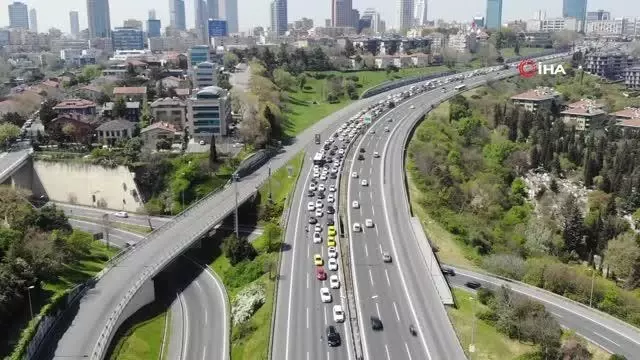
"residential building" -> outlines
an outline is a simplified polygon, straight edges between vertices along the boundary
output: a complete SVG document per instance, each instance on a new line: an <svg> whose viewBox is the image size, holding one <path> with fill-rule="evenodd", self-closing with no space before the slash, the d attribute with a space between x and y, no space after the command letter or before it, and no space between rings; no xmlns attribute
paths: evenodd
<svg viewBox="0 0 640 360"><path fill-rule="evenodd" d="M211 86L217 85L218 66L211 62L205 61L198 64L194 66L192 76L193 86L200 89Z"/></svg>
<svg viewBox="0 0 640 360"><path fill-rule="evenodd" d="M135 124L129 121L121 119L116 119L104 123L97 127L95 131L98 141L102 143L113 145L116 141L128 139L132 137L136 126Z"/></svg>
<svg viewBox="0 0 640 360"><path fill-rule="evenodd" d="M87 11L88 19L89 37L90 39L97 38L106 38L110 37L111 30L109 0L87 0Z"/></svg>
<svg viewBox="0 0 640 360"><path fill-rule="evenodd" d="M92 101L87 100L83 99L68 99L62 101L56 105L53 109L55 111L59 114L71 113L75 113L90 116L96 115L96 104Z"/></svg>
<svg viewBox="0 0 640 360"><path fill-rule="evenodd" d="M407 30L413 27L415 19L414 14L415 9L414 4L414 0L398 0L397 5L397 22L397 29L400 34L405 34Z"/></svg>
<svg viewBox="0 0 640 360"><path fill-rule="evenodd" d="M428 54L420 53L410 54L411 61L411 65L417 67L424 67L428 66L431 62L431 56Z"/></svg>
<svg viewBox="0 0 640 360"><path fill-rule="evenodd" d="M589 12L587 12L586 19L587 24L592 21L596 21L609 20L611 19L611 14L609 11L605 11L600 9L600 10Z"/></svg>
<svg viewBox="0 0 640 360"><path fill-rule="evenodd" d="M522 106L526 111L535 112L541 109L549 109L555 102L557 105L560 100L561 94L553 89L550 88L541 87L515 95L510 98L512 102L515 106Z"/></svg>
<svg viewBox="0 0 640 360"><path fill-rule="evenodd" d="M288 19L287 12L287 0L272 0L270 9L271 13L271 30L275 36L284 36L287 30Z"/></svg>
<svg viewBox="0 0 640 360"><path fill-rule="evenodd" d="M550 32L532 31L528 31L521 34L521 37L524 41L523 45L528 47L549 48L553 47L553 40L552 35L554 34Z"/></svg>
<svg viewBox="0 0 640 360"><path fill-rule="evenodd" d="M29 10L29 27L30 31L34 33L38 33L38 31L37 12L35 8L33 8Z"/></svg>
<svg viewBox="0 0 640 360"><path fill-rule="evenodd" d="M355 27L353 23L353 14L352 12L353 8L351 0L331 0L331 21L332 27Z"/></svg>
<svg viewBox="0 0 640 360"><path fill-rule="evenodd" d="M140 50L144 49L144 37L143 32L141 29L130 27L116 27L113 32L112 35L113 48L115 51L120 50Z"/></svg>
<svg viewBox="0 0 640 360"><path fill-rule="evenodd" d="M238 22L238 0L224 0L224 9L225 11L224 18L227 22L228 28L229 33L239 33Z"/></svg>
<svg viewBox="0 0 640 360"><path fill-rule="evenodd" d="M379 69L384 69L390 66L394 65L394 56L388 55L381 55L376 57L375 57L374 61L375 63L375 67Z"/></svg>
<svg viewBox="0 0 640 360"><path fill-rule="evenodd" d="M160 122L156 122L140 130L140 134L146 148L152 151L158 149L160 142L165 140L172 144L178 142L182 141L183 132L170 123Z"/></svg>
<svg viewBox="0 0 640 360"><path fill-rule="evenodd" d="M455 50L459 52L475 51L477 44L476 40L476 36L472 34L459 33L454 35L450 35L448 41L448 47Z"/></svg>
<svg viewBox="0 0 640 360"><path fill-rule="evenodd" d="M104 93L101 89L93 85L87 85L80 88L74 92L76 96L77 96L81 98L93 101L98 101L102 96L103 98Z"/></svg>
<svg viewBox="0 0 640 360"><path fill-rule="evenodd" d="M196 142L201 140L208 141L214 135L227 136L227 122L231 112L227 91L214 85L200 90L196 93L188 100L187 105L188 122L189 132L193 137Z"/></svg>
<svg viewBox="0 0 640 360"><path fill-rule="evenodd" d="M161 35L161 20L159 19L148 19L147 22L147 35L149 38L160 37Z"/></svg>
<svg viewBox="0 0 640 360"><path fill-rule="evenodd" d="M187 122L186 111L186 103L182 100L178 98L164 98L155 100L150 106L151 112L154 122L168 123L180 130L185 128Z"/></svg>
<svg viewBox="0 0 640 360"><path fill-rule="evenodd" d="M606 120L607 114L603 109L604 105L593 100L579 100L581 101L567 105L566 109L560 113L565 124L569 126L575 126L576 130L583 131L588 130L592 127Z"/></svg>
<svg viewBox="0 0 640 360"><path fill-rule="evenodd" d="M615 18L617 19L597 20L589 21L586 25L586 33L592 34L603 35L617 35L621 36L626 34L626 32L629 22L629 20L625 18Z"/></svg>
<svg viewBox="0 0 640 360"><path fill-rule="evenodd" d="M446 46L445 45L446 36L442 33L434 32L435 33L428 34L427 37L431 41L430 46L431 53L441 53L442 49Z"/></svg>
<svg viewBox="0 0 640 360"><path fill-rule="evenodd" d="M547 18L540 20L531 20L527 21L526 27L527 31L555 32L566 30L571 31L577 31L579 27L578 19L572 18Z"/></svg>
<svg viewBox="0 0 640 360"><path fill-rule="evenodd" d="M640 128L640 108L628 107L624 109L610 114L615 120L618 125L627 128L631 128L636 129Z"/></svg>
<svg viewBox="0 0 640 360"><path fill-rule="evenodd" d="M79 35L80 33L79 19L79 15L78 11L70 11L69 15L70 19L70 26L71 34L75 37Z"/></svg>
<svg viewBox="0 0 640 360"><path fill-rule="evenodd" d="M211 48L207 45L198 45L190 48L188 52L189 68L193 69L192 68L199 63L209 61L211 60Z"/></svg>
<svg viewBox="0 0 640 360"><path fill-rule="evenodd" d="M415 22L413 23L417 26L423 26L427 25L428 21L427 16L427 6L428 8L427 0L416 0L415 3L414 16Z"/></svg>
<svg viewBox="0 0 640 360"><path fill-rule="evenodd" d="M140 118L141 111L140 106L140 102L135 101L131 102L126 102L126 109L125 114L119 114L117 117L125 119L131 122L138 122ZM114 102L106 102L102 108L102 115L108 118L112 118L112 119L116 117L113 113L113 108L115 104Z"/></svg>
<svg viewBox="0 0 640 360"><path fill-rule="evenodd" d="M621 78L625 69L633 66L634 59L632 57L620 52L613 52L609 53L603 52L598 53L590 53L586 54L583 69L591 74L611 79Z"/></svg>
<svg viewBox="0 0 640 360"><path fill-rule="evenodd" d="M170 26L175 29L185 31L186 29L186 24L185 5L184 0L169 0L170 8Z"/></svg>
<svg viewBox="0 0 640 360"><path fill-rule="evenodd" d="M624 76L625 84L629 89L636 90L640 90L640 66L633 66L635 67L630 67L624 70Z"/></svg>
<svg viewBox="0 0 640 360"><path fill-rule="evenodd" d="M485 27L485 18L481 16L477 16L473 18L472 23L476 29L477 28L479 29Z"/></svg>
<svg viewBox="0 0 640 360"><path fill-rule="evenodd" d="M48 133L57 132L62 133L62 130L68 125L72 125L74 132L71 136L75 142L87 143L93 140L94 131L98 124L96 117L90 117L76 113L62 113L50 122L46 129Z"/></svg>
<svg viewBox="0 0 640 360"><path fill-rule="evenodd" d="M9 28L14 28L29 29L29 16L27 4L20 2L16 1L8 5L9 21Z"/></svg>
<svg viewBox="0 0 640 360"><path fill-rule="evenodd" d="M115 87L113 90L114 99L116 102L119 98L124 97L126 101L130 102L135 101L140 102L144 106L147 102L147 87Z"/></svg>
<svg viewBox="0 0 640 360"><path fill-rule="evenodd" d="M207 0L208 19L220 19L219 5L219 1L217 0Z"/></svg>
<svg viewBox="0 0 640 360"><path fill-rule="evenodd" d="M566 18L574 18L578 21L579 25L578 31L584 31L584 26L586 21L587 5L587 0L563 0L562 16Z"/></svg>
<svg viewBox="0 0 640 360"><path fill-rule="evenodd" d="M491 30L501 29L502 25L502 0L487 0L486 11L486 15L485 17L486 21L485 25L487 29L493 29Z"/></svg>
<svg viewBox="0 0 640 360"><path fill-rule="evenodd" d="M143 22L139 20L135 19L127 19L123 21L123 26L121 27L129 28L133 28L141 30L143 30Z"/></svg>

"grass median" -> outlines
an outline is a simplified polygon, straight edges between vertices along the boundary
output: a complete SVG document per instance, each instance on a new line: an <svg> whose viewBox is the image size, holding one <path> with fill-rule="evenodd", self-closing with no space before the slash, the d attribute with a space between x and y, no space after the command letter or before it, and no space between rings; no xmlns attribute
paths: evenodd
<svg viewBox="0 0 640 360"><path fill-rule="evenodd" d="M146 359L161 360L166 357L169 339L164 336L166 330L169 334L169 312L164 304L154 303L146 306L137 312L120 327L114 339L115 345L107 358L111 360L135 360ZM163 350L163 339L165 340L164 347L164 353ZM163 352L163 358L159 356Z"/></svg>

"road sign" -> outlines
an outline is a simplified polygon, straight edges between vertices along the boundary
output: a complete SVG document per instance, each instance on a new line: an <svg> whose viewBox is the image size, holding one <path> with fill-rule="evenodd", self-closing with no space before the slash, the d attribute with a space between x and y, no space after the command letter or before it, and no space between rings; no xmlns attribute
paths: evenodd
<svg viewBox="0 0 640 360"><path fill-rule="evenodd" d="M371 124L372 122L372 116L369 114L368 114L364 116L364 123L367 124Z"/></svg>

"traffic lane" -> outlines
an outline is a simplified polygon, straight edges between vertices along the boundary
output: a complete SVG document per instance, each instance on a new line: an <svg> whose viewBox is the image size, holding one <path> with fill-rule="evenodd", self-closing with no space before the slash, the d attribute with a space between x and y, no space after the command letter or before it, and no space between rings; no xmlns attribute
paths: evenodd
<svg viewBox="0 0 640 360"><path fill-rule="evenodd" d="M67 216L76 216L80 217L93 218L99 221L103 221L103 217L105 214L109 215L109 221L142 226L149 227L149 220L154 228L157 228L170 221L171 221L171 218L157 217L146 217L148 216L129 213L127 218L116 217L113 214L118 211L112 210L102 209L59 203L56 202L55 205L64 211Z"/></svg>
<svg viewBox="0 0 640 360"><path fill-rule="evenodd" d="M541 302L545 307L556 319L561 326L571 329L591 342L601 347L609 352L624 355L631 359L635 358L640 352L640 345L617 332L603 325L594 319L582 317L564 307L548 302ZM456 276L447 276L449 283L453 286L475 292L466 286L467 281L477 281L484 287L495 290L505 283L502 281L489 281L484 277L469 276L456 271ZM526 296L526 294L520 294Z"/></svg>
<svg viewBox="0 0 640 360"><path fill-rule="evenodd" d="M184 296L183 305L185 328L183 350L182 355L184 359L207 359L207 345L209 341L209 335L214 335L207 332L208 312L208 308L203 289L199 281L192 281L182 292ZM197 277L200 278L202 274Z"/></svg>
<svg viewBox="0 0 640 360"><path fill-rule="evenodd" d="M123 230L111 228L109 230L109 242L114 245L118 247L125 247L127 243L132 241L136 242L142 239L144 236L134 233ZM73 219L69 219L69 223L73 226L71 227L95 234L96 233L102 233L104 228L102 225L97 224L90 222L79 220ZM107 241L104 238L100 241Z"/></svg>

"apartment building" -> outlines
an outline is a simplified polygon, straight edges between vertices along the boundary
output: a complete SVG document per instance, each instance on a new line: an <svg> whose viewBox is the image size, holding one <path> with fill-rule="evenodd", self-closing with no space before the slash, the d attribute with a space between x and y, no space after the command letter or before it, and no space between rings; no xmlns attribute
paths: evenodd
<svg viewBox="0 0 640 360"><path fill-rule="evenodd" d="M68 99L62 101L56 105L53 109L55 111L59 114L68 114L73 113L90 116L96 115L96 104L92 101L87 100L83 99Z"/></svg>
<svg viewBox="0 0 640 360"><path fill-rule="evenodd" d="M155 100L150 106L152 115L154 119L154 122L160 122L172 125L174 127L179 130L185 128L187 122L186 109L186 105L184 101L178 98L163 98Z"/></svg>
<svg viewBox="0 0 640 360"><path fill-rule="evenodd" d="M640 90L640 66L633 66L635 67L631 67L624 70L624 81L627 88L634 90Z"/></svg>
<svg viewBox="0 0 640 360"><path fill-rule="evenodd" d="M231 113L230 104L227 91L219 87L211 86L198 90L187 102L188 126L190 135L197 141L204 141L208 142L212 136L227 136L227 122Z"/></svg>
<svg viewBox="0 0 640 360"><path fill-rule="evenodd" d="M585 61L584 70L594 75L595 75L611 79L621 78L625 69L633 66L634 60L632 56L617 52L615 53L590 53L585 56Z"/></svg>
<svg viewBox="0 0 640 360"><path fill-rule="evenodd" d="M556 105L560 100L561 94L552 88L540 87L535 89L531 90L515 95L510 98L512 102L515 106L522 106L526 111L535 112L541 109L549 109L555 101Z"/></svg>
<svg viewBox="0 0 640 360"><path fill-rule="evenodd" d="M640 128L640 108L628 107L624 109L610 114L615 120L618 125L625 128L631 128L636 129Z"/></svg>
<svg viewBox="0 0 640 360"><path fill-rule="evenodd" d="M607 114L604 108L604 104L598 102L594 100L584 99L574 103L568 104L566 109L561 112L563 122L568 126L575 126L576 130L583 131L589 130L590 128L599 123L603 123L607 116Z"/></svg>
<svg viewBox="0 0 640 360"><path fill-rule="evenodd" d="M473 34L467 34L461 33L454 35L450 35L448 41L448 47L455 50L459 52L475 51L477 45L476 36Z"/></svg>

